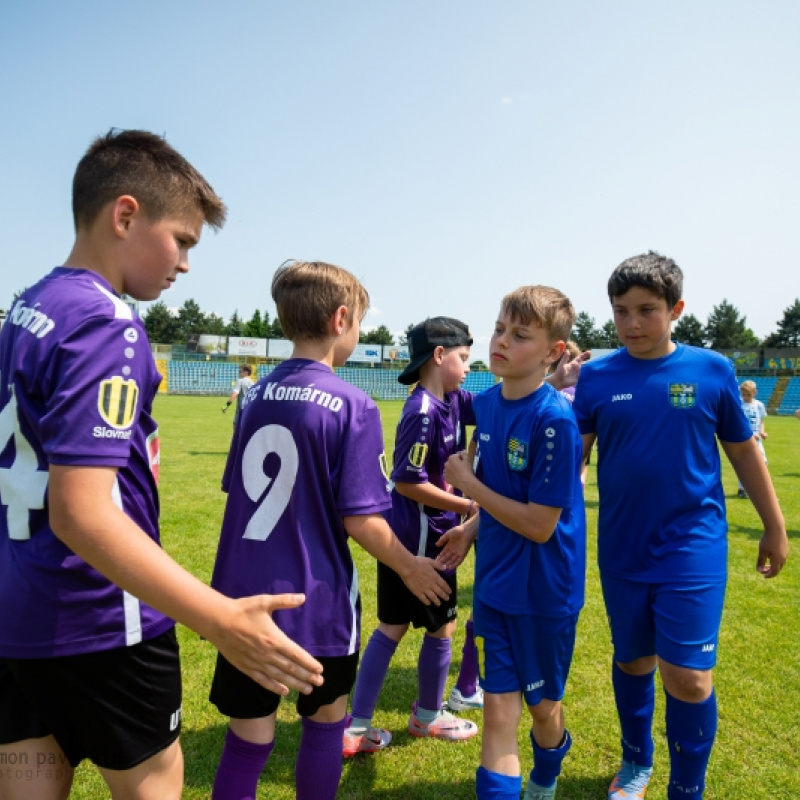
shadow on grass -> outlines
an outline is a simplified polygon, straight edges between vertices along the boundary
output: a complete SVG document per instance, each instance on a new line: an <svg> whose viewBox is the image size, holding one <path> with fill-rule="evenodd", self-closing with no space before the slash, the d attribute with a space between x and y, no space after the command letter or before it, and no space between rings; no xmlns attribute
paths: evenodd
<svg viewBox="0 0 800 800"><path fill-rule="evenodd" d="M228 453L228 450L220 451L196 451L190 450L186 451L188 455L193 456L202 456L223 457L227 457Z"/></svg>
<svg viewBox="0 0 800 800"><path fill-rule="evenodd" d="M764 534L764 530L763 527L755 527L733 523L732 525L729 520L729 533L743 535L754 540L760 540Z"/></svg>

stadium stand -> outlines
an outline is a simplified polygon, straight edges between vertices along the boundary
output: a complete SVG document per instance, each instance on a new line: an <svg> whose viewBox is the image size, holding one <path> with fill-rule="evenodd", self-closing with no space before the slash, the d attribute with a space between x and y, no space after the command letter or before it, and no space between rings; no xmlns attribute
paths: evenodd
<svg viewBox="0 0 800 800"><path fill-rule="evenodd" d="M238 363L229 362L180 361L174 359L165 363L168 376L168 392L176 394L215 395L228 395L238 376ZM341 378L358 387L374 398L383 400L396 399L404 400L410 389L397 381L400 370L348 367L335 370ZM470 372L463 387L472 392L478 392L494 385L494 376L488 372ZM271 372L274 367L270 365L258 365L256 380Z"/></svg>
<svg viewBox="0 0 800 800"><path fill-rule="evenodd" d="M789 381L777 412L780 415L790 415L800 408L800 377L792 377Z"/></svg>
<svg viewBox="0 0 800 800"><path fill-rule="evenodd" d="M487 371L471 372L467 375L463 388L470 392L477 393L493 386L495 382L495 376L491 373Z"/></svg>

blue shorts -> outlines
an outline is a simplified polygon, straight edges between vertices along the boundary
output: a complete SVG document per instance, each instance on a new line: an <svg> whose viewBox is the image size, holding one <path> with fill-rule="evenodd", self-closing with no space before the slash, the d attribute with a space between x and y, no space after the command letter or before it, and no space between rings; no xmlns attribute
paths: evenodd
<svg viewBox="0 0 800 800"><path fill-rule="evenodd" d="M643 657L656 655L665 661L680 667L699 670L709 670L714 668L725 592L725 580L650 584L601 575L602 588L611 631L615 661L625 664Z"/></svg>
<svg viewBox="0 0 800 800"><path fill-rule="evenodd" d="M558 701L562 699L573 655L578 615L558 618L548 618L535 615L505 614L483 603L475 596L473 612L473 626L480 684L484 691L497 694L521 691L527 705L534 706L544 700Z"/></svg>

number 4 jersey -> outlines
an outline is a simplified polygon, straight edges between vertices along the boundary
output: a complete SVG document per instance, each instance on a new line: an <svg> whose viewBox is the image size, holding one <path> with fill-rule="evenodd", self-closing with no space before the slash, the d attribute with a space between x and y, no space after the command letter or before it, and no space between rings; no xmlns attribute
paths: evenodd
<svg viewBox="0 0 800 800"><path fill-rule="evenodd" d="M103 278L90 271L59 267L14 301L0 335L0 612L0 658L47 658L102 650L134 644L170 629L172 621L111 583L58 540L49 527L47 501L49 465L116 468L113 501L153 539L159 541L156 478L159 457L157 427L151 415L152 400L160 381L142 323Z"/></svg>
<svg viewBox="0 0 800 800"><path fill-rule="evenodd" d="M305 593L306 601L300 608L275 612L274 619L285 633L315 656L328 657L350 655L359 649L360 605L357 576L342 518L382 513L391 506L390 487L385 468L381 424L377 406L364 392L337 377L327 365L304 359L289 359L248 391L235 431L222 486L229 493L211 586L233 598L258 594Z"/></svg>

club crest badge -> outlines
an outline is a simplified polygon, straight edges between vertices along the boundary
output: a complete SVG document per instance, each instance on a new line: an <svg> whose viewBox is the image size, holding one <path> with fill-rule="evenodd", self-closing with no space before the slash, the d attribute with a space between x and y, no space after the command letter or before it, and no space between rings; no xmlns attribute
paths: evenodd
<svg viewBox="0 0 800 800"><path fill-rule="evenodd" d="M428 451L428 445L418 442L413 445L410 450L408 456L409 463L416 468L421 468L425 462Z"/></svg>
<svg viewBox="0 0 800 800"><path fill-rule="evenodd" d="M507 449L507 459L510 469L517 471L524 470L528 462L528 444L512 437L508 442Z"/></svg>
<svg viewBox="0 0 800 800"><path fill-rule="evenodd" d="M671 406L678 409L686 409L694 407L696 402L697 388L697 384L675 383L668 385L669 397L669 401Z"/></svg>
<svg viewBox="0 0 800 800"><path fill-rule="evenodd" d="M135 416L139 391L136 381L132 379L125 379L120 376L116 376L100 382L98 393L98 410L103 420L114 429L122 430L130 427Z"/></svg>

